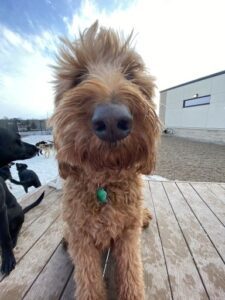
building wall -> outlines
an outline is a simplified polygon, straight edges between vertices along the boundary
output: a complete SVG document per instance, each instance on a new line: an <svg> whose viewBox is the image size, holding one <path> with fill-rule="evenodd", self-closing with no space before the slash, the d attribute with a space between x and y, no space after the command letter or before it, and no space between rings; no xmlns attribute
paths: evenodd
<svg viewBox="0 0 225 300"><path fill-rule="evenodd" d="M209 129L189 128L173 128L173 134L180 137L187 138L194 140L196 140L202 142L210 142L220 144L225 144L225 130L222 129L218 130Z"/></svg>
<svg viewBox="0 0 225 300"><path fill-rule="evenodd" d="M165 115L162 119L167 127L199 128L218 129L225 129L225 74L218 76L203 80L184 86L179 87L162 93L161 97L164 103L166 102L166 108ZM183 108L183 100L192 98L196 93L200 96L211 95L210 105Z"/></svg>
<svg viewBox="0 0 225 300"><path fill-rule="evenodd" d="M160 97L160 104L159 111L159 115L160 121L161 119L164 123L165 122L166 108L167 92L165 92L161 94Z"/></svg>
<svg viewBox="0 0 225 300"><path fill-rule="evenodd" d="M161 120L164 122L166 128L173 128L176 134L182 136L197 138L202 140L213 141L225 142L225 73L217 76L198 81L166 91L160 93L160 105L162 100L162 104L166 103L166 109L160 113ZM197 93L199 97L207 95L211 95L210 104L206 105L183 108L183 100L190 99ZM214 136L218 134L218 138Z"/></svg>

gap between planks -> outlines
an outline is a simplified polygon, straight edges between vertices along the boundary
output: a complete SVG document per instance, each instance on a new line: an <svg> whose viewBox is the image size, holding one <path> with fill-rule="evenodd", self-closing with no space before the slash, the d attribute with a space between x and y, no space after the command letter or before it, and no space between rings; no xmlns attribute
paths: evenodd
<svg viewBox="0 0 225 300"><path fill-rule="evenodd" d="M164 253L170 281L171 285L173 299L208 299L208 296L193 259L180 228L175 215L172 209L168 198L162 183L158 182L149 182L157 220L161 240Z"/></svg>
<svg viewBox="0 0 225 300"><path fill-rule="evenodd" d="M49 207L49 210L44 210L42 214L28 227L21 232L18 239L17 245L14 249L14 254L17 262L17 266L15 267L19 267L19 262L33 246L42 236L51 225L56 219L59 215L59 198L55 198L55 205ZM0 283L5 276L2 274L0 274ZM1 258L0 260L0 265L1 263ZM35 207L34 210L36 209Z"/></svg>
<svg viewBox="0 0 225 300"><path fill-rule="evenodd" d="M0 300L10 299L11 300L17 300L23 298L30 287L41 272L51 257L55 250L58 246L62 238L62 223L59 217L46 231L32 248L26 255L25 259L22 259L18 268L17 268L11 272L10 276L6 277L0 284Z"/></svg>
<svg viewBox="0 0 225 300"><path fill-rule="evenodd" d="M187 245L191 252L200 276L203 281L208 294L209 294L210 298L217 299L221 299L225 298L225 266L223 261L221 257L209 238L209 237L203 229L201 224L198 219L196 219L193 213L182 194L175 183L167 184L169 183L163 183L164 188L175 216L186 241Z"/></svg>

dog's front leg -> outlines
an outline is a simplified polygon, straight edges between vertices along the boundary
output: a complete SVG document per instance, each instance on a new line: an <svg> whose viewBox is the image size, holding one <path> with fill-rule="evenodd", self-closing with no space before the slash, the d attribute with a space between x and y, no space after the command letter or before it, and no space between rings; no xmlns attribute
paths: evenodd
<svg viewBox="0 0 225 300"><path fill-rule="evenodd" d="M8 275L14 268L16 264L15 258L13 252L11 237L9 231L8 216L7 218L6 206L5 208L4 206L0 208L0 244L2 248L2 261L1 272Z"/></svg>
<svg viewBox="0 0 225 300"><path fill-rule="evenodd" d="M125 231L121 238L116 241L114 247L114 253L116 264L116 277L119 295L118 299L123 300L144 300L144 287L143 270L141 257L140 244L140 240L141 228L136 228L134 229L130 229Z"/></svg>
<svg viewBox="0 0 225 300"><path fill-rule="evenodd" d="M74 237L70 236L69 241L69 251L74 263L75 267L75 273L74 277L75 279L76 285L75 300L106 300L106 292L104 284L102 277L101 256L100 252L95 246L91 238L80 233Z"/></svg>

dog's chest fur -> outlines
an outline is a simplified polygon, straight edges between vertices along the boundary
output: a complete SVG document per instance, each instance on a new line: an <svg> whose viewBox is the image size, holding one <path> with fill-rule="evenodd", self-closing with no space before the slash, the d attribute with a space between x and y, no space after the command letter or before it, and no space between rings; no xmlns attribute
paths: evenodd
<svg viewBox="0 0 225 300"><path fill-rule="evenodd" d="M99 203L96 194L96 185L89 182L86 183L86 185L82 184L73 177L69 177L66 181L63 203L63 216L70 228L73 228L72 232L76 235L76 232L87 234L91 236L96 246L101 249L107 248L110 245L111 241L118 239L123 234L124 230L133 226L141 226L142 199L140 193L140 185L139 180L133 180L133 184L127 184L126 182L112 183L107 182L105 186L108 194L108 202L104 204Z"/></svg>

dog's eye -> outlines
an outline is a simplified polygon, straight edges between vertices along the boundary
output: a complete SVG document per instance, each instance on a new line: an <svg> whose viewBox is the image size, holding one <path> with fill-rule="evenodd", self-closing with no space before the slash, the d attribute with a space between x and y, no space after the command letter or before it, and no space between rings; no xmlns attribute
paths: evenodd
<svg viewBox="0 0 225 300"><path fill-rule="evenodd" d="M82 79L79 77L75 79L74 78L72 86L74 87L78 85L82 82Z"/></svg>
<svg viewBox="0 0 225 300"><path fill-rule="evenodd" d="M133 80L134 79L134 75L130 72L129 72L125 74L125 78L129 81Z"/></svg>
<svg viewBox="0 0 225 300"><path fill-rule="evenodd" d="M84 74L86 73L82 72L84 73L80 72L82 73L77 74L75 78L74 77L72 86L74 87L80 84L84 79Z"/></svg>
<svg viewBox="0 0 225 300"><path fill-rule="evenodd" d="M123 71L125 75L124 75L127 80L131 81L135 79L136 75L139 71L143 71L143 67L141 63L134 60L135 61L133 61L124 67Z"/></svg>

